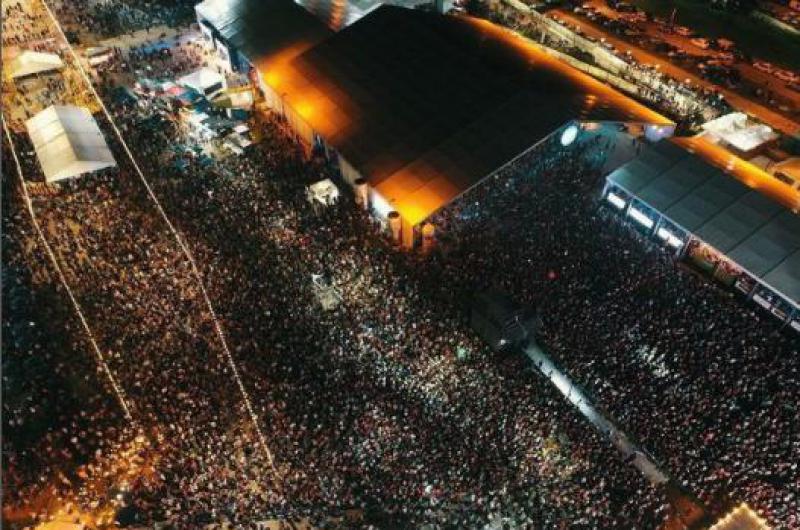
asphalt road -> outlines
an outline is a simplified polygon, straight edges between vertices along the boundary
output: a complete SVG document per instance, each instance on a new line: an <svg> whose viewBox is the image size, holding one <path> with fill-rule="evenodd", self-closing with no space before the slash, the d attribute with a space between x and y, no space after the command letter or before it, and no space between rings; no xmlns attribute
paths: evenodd
<svg viewBox="0 0 800 530"><path fill-rule="evenodd" d="M670 61L667 57L658 55L621 39L615 35L609 33L603 28L569 11L560 9L552 11L572 26L578 26L586 34L598 39L604 38L608 41L618 50L623 53L629 51L634 59L641 63L655 65L667 75L679 80L689 80L692 85L719 91L733 107L752 115L776 129L788 134L795 134L800 132L800 120L789 114L784 112L767 102L757 101L730 89L717 85ZM794 97L794 92L785 87L780 94L792 92L792 96L796 99L798 108L800 108L800 94ZM696 54L702 51L690 44L694 49ZM595 0L596 5L603 4L599 0ZM750 68L759 75L763 73ZM754 74L747 70L747 74Z"/></svg>

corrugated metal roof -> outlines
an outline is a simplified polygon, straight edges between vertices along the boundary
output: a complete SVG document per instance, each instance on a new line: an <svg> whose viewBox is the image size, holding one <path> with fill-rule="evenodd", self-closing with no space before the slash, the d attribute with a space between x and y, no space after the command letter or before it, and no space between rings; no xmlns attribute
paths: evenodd
<svg viewBox="0 0 800 530"><path fill-rule="evenodd" d="M205 0L195 7L198 14L212 25L228 43L232 45L257 66L267 68L273 63L290 59L333 34L322 22L302 7L289 0Z"/></svg>
<svg viewBox="0 0 800 530"><path fill-rule="evenodd" d="M608 180L644 202L675 223L714 248L797 305L800 301L800 217L787 208L729 175L721 168L669 140L664 140L647 149L638 157L610 174Z"/></svg>

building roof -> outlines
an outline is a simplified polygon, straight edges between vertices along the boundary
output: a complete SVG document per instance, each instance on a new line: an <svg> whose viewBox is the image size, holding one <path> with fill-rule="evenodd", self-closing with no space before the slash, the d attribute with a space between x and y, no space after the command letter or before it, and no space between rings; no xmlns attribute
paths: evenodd
<svg viewBox="0 0 800 530"><path fill-rule="evenodd" d="M84 173L114 166L116 162L94 118L86 108L74 106L51 106L26 121L27 129L47 182L51 182L74 177Z"/></svg>
<svg viewBox="0 0 800 530"><path fill-rule="evenodd" d="M208 89L216 85L220 85L220 90L224 87L225 81L225 77L216 71L208 67L202 67L178 79L178 84L191 88L202 94Z"/></svg>
<svg viewBox="0 0 800 530"><path fill-rule="evenodd" d="M290 0L205 0L196 6L196 12L213 26L227 42L241 52L262 72L278 64L286 62L332 34L325 24L302 7Z"/></svg>
<svg viewBox="0 0 800 530"><path fill-rule="evenodd" d="M393 0L389 2L381 0L297 0L297 3L302 6L322 21L333 30L337 31L355 22L384 3L409 3L413 6L413 0Z"/></svg>
<svg viewBox="0 0 800 530"><path fill-rule="evenodd" d="M545 53L539 47L489 22L465 17L447 16L383 5L360 20L298 56L288 66L263 73L268 84L317 132L332 146L411 224L416 224L498 168L569 121L628 121L669 124L667 119Z"/></svg>
<svg viewBox="0 0 800 530"><path fill-rule="evenodd" d="M10 61L10 66L9 70L12 78L18 78L59 69L65 65L59 55L51 53L45 53L28 50L24 50Z"/></svg>
<svg viewBox="0 0 800 530"><path fill-rule="evenodd" d="M800 305L800 217L778 202L738 180L700 154L691 152L674 140L663 140L644 150L640 156L610 174L608 180L623 189L723 254L796 305Z"/></svg>

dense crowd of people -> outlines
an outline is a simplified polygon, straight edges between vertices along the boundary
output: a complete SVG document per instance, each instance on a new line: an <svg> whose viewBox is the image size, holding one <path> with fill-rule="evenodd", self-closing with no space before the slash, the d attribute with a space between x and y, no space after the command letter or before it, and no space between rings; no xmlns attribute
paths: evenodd
<svg viewBox="0 0 800 530"><path fill-rule="evenodd" d="M791 406L800 371L795 353L800 345L797 335L744 301L677 266L671 253L655 248L633 228L623 224L597 203L598 175L577 158L562 159L537 156L522 171L518 167L463 198L435 220L457 244L430 269L441 272L430 285L448 286L442 295L480 283L484 270L500 271L494 279L526 303L542 308L545 345L599 401L704 500L713 503L721 492L744 499L786 528L797 528L800 442L797 411Z"/></svg>
<svg viewBox="0 0 800 530"><path fill-rule="evenodd" d="M606 139L587 141L568 149L549 144L525 157L438 215L439 249L425 256L398 251L375 222L346 196L328 209L310 208L304 187L337 172L321 152L307 154L277 116L257 115L250 122L260 141L240 155L201 162L178 124L180 116L155 95L141 95L137 104L114 98L118 83L133 81L125 61L150 66L148 76L169 80L192 69L206 56L190 43L166 53L136 55L122 49L97 78L98 88L155 193L191 249L275 463L273 469L246 410L196 275L102 114L95 113L119 166L34 192L32 204L123 395L118 396L101 370L62 293L53 290L56 279L30 226L13 173L4 172L4 262L16 272L4 285L4 303L20 300L4 325L4 363L12 389L29 388L4 404L4 470L9 469L3 516L26 511L46 519L48 506L33 505L51 483L58 483L53 498L73 503L75 513L96 509L97 489L80 488L100 474L121 492L126 520L188 528L225 520L240 528L268 518L307 519L321 527L364 525L404 527L655 528L671 512L662 490L651 487L522 357L490 354L466 324L466 304L476 290L493 284L543 311L543 341L550 352L687 485L711 501L721 491L756 504L776 524L796 528L798 439L796 415L788 406L797 382L796 339L779 333L746 306L674 267L670 259L598 209L595 202ZM144 438L141 460L158 460L153 471L121 486L113 484L113 472L92 462ZM27 180L44 180L26 135L18 127L11 134ZM312 275L320 275L339 292L339 306L324 312L312 287ZM33 422L45 435L25 446ZM136 425L127 423L118 399L128 404ZM7 146L3 146L4 167L14 167Z"/></svg>
<svg viewBox="0 0 800 530"><path fill-rule="evenodd" d="M153 27L180 25L192 19L194 2L190 0L157 0L149 2L138 0L56 0L53 5L60 21L74 29L69 35L79 37L88 34L95 38L107 38L144 30L149 32Z"/></svg>

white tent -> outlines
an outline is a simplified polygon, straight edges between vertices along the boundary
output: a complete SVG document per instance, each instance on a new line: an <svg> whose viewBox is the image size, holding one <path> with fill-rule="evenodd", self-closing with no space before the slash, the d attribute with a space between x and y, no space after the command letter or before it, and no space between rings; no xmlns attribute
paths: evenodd
<svg viewBox="0 0 800 530"><path fill-rule="evenodd" d="M226 88L226 81L223 75L208 67L204 67L182 77L177 81L181 85L193 89L209 99L213 98L218 93Z"/></svg>
<svg viewBox="0 0 800 530"><path fill-rule="evenodd" d="M335 184L329 179L325 179L308 186L307 191L307 199L314 205L330 206L334 204L337 200L339 196L339 191Z"/></svg>
<svg viewBox="0 0 800 530"><path fill-rule="evenodd" d="M28 50L24 50L18 55L12 59L9 69L11 75L14 79L40 73L47 72L59 69L65 65L62 60L57 54L36 52Z"/></svg>
<svg viewBox="0 0 800 530"><path fill-rule="evenodd" d="M71 106L50 106L25 122L27 129L47 182L52 182L77 176L83 173L99 170L108 167L116 166L115 160L95 120L86 108Z"/></svg>
<svg viewBox="0 0 800 530"><path fill-rule="evenodd" d="M779 137L769 126L752 121L745 113L734 112L717 118L702 125L702 129L716 140L724 142L743 153L747 153Z"/></svg>

